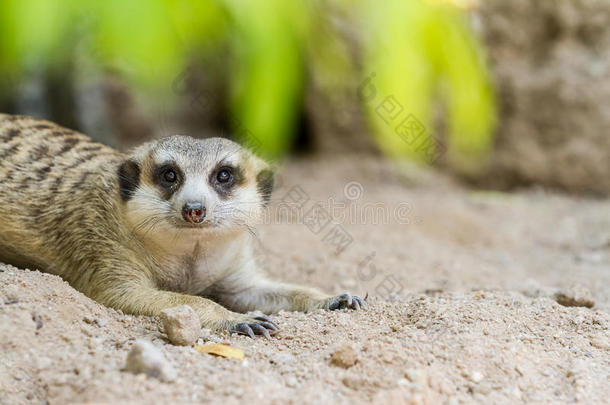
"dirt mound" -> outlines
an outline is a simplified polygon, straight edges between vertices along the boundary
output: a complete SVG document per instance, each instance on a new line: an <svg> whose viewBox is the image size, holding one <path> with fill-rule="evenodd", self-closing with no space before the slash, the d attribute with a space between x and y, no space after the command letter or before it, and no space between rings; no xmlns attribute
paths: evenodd
<svg viewBox="0 0 610 405"><path fill-rule="evenodd" d="M232 403L249 399L264 399L272 403L294 403L296 398L307 398L316 403L383 402L413 402L435 403L441 400L488 402L492 401L565 402L577 400L602 403L608 394L607 381L610 364L608 332L610 320L607 314L583 308L566 308L547 298L529 298L517 293L496 292L448 293L432 295L409 295L393 303L372 299L372 309L365 312L319 312L308 315L284 312L274 318L282 325L282 331L272 340L222 336L207 336L206 340L225 341L244 350L247 358L242 362L202 354L191 348L172 346L160 331L158 320L126 316L97 304L72 289L57 277L10 267L0 275L0 295L12 297L12 303L0 305L0 316L3 366L0 373L2 404L134 401L140 403L182 403L210 400ZM166 359L179 373L176 381L168 383L122 371L128 351L137 337L149 340L161 349ZM347 345L356 359L338 367L331 357Z"/></svg>

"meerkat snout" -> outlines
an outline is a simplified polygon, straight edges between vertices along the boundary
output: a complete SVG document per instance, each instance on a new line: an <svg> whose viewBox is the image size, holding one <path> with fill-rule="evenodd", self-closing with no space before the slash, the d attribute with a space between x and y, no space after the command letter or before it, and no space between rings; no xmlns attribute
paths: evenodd
<svg viewBox="0 0 610 405"><path fill-rule="evenodd" d="M201 202L191 203L187 202L183 207L182 211L182 215L185 221L196 224L202 223L206 215L206 209Z"/></svg>

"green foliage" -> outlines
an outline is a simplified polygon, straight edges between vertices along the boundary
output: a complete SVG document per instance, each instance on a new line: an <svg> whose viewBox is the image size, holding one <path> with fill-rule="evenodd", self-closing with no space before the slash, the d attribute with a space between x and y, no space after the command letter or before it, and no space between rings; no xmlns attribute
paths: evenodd
<svg viewBox="0 0 610 405"><path fill-rule="evenodd" d="M287 150L291 144L295 119L301 104L304 73L303 47L305 42L308 20L307 11L301 2L280 0L268 0L263 2L254 0L228 0L226 3L231 13L234 28L233 45L235 56L232 79L232 104L236 115L248 130L262 142L264 155L276 157Z"/></svg>
<svg viewBox="0 0 610 405"><path fill-rule="evenodd" d="M464 20L464 16L453 7L418 1L388 0L380 8L379 3L369 0L367 10L371 18L368 36L370 40L366 46L365 73L375 72L374 86L381 97L393 97L404 110L404 115L411 115L424 126L424 134L417 140L406 139L397 135L398 122L389 122L388 115L379 114L378 103L367 103L368 115L382 149L392 156L408 156L423 161L429 159L431 150L420 147L420 138L435 139L433 109L438 102L445 102L448 122L448 145L444 145L444 141L431 142L431 146L448 148L451 160L458 162L465 170L474 169L482 162L491 145L495 120L495 103L480 47ZM432 151L432 157L443 151Z"/></svg>
<svg viewBox="0 0 610 405"><path fill-rule="evenodd" d="M226 72L229 76L231 112L250 133L241 135L255 137L262 142L261 152L276 158L291 146L296 119L303 104L305 80L314 80L325 92L354 91L358 73L346 44L329 25L326 11L332 9L349 17L357 32L363 31L363 76L373 74L377 100L364 102L371 126L381 148L390 155L425 160L423 152L396 134L396 123L388 124L377 112L378 102L391 95L433 136L433 110L438 99L445 103L448 119L448 147L452 160L481 161L491 145L495 116L495 105L480 48L459 11L453 7L414 0L361 1L209 0L94 0L87 2L75 0L0 0L0 75L25 79L30 75L61 74L81 54L97 65L117 71L137 89L148 94L161 94L181 72L192 55L203 52L221 42L229 44L233 56Z"/></svg>

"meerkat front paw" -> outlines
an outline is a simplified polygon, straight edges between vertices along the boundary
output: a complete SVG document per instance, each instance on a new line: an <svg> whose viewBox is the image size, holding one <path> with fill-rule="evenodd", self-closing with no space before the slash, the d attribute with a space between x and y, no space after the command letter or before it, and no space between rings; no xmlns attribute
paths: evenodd
<svg viewBox="0 0 610 405"><path fill-rule="evenodd" d="M244 318L233 323L228 329L230 333L236 333L249 336L254 339L256 335L262 335L268 338L279 331L279 326L272 320L264 316L258 316L254 317L244 316Z"/></svg>
<svg viewBox="0 0 610 405"><path fill-rule="evenodd" d="M348 293L347 293L332 297L326 300L326 308L329 310L346 309L355 309L353 310L368 309L368 304L365 299L358 296L353 296Z"/></svg>

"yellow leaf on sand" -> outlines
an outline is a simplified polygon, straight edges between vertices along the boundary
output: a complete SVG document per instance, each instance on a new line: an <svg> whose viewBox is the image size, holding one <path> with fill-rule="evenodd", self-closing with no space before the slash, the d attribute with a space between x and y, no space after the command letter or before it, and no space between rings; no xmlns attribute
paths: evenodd
<svg viewBox="0 0 610 405"><path fill-rule="evenodd" d="M207 345L194 345L195 349L200 352L205 353L226 357L235 358L242 361L244 357L244 353L241 349L221 344L209 344Z"/></svg>

